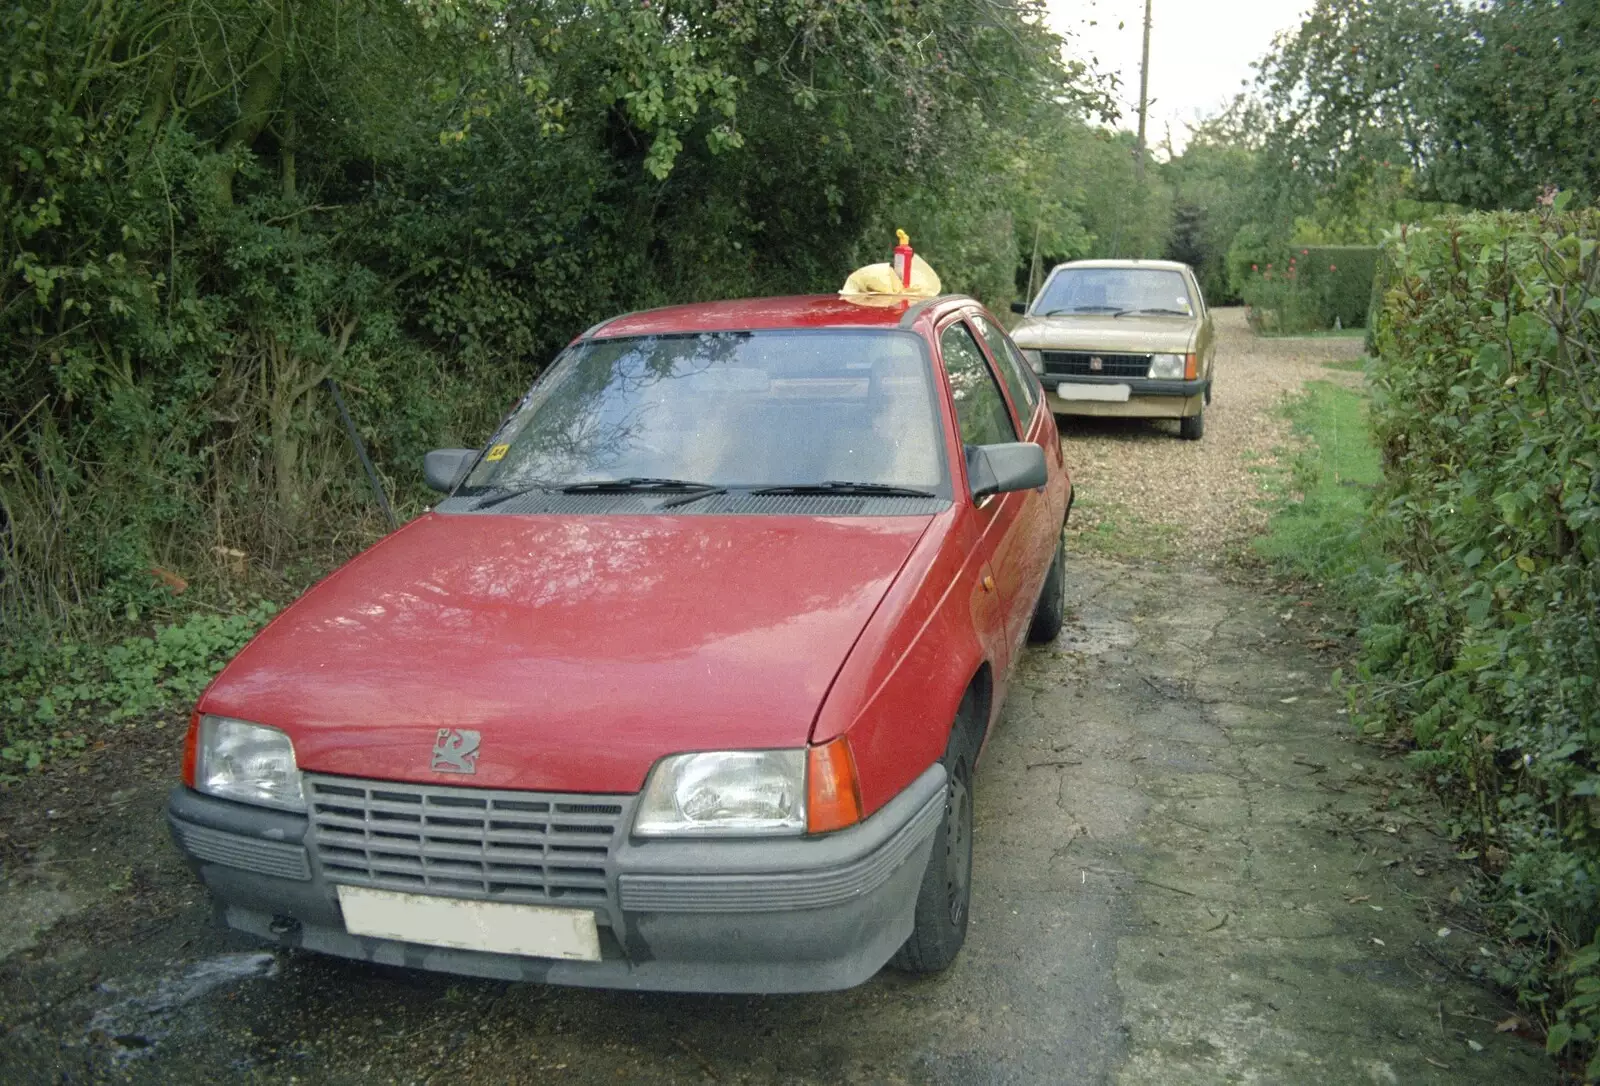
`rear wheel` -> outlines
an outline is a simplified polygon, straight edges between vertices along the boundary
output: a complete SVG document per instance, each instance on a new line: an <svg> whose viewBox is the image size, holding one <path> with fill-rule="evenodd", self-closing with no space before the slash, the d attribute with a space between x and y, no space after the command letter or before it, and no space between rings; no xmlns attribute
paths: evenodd
<svg viewBox="0 0 1600 1086"><path fill-rule="evenodd" d="M935 834L933 845L916 904L914 927L909 938L892 959L893 966L908 973L926 974L942 971L952 963L963 945L967 929L971 882L972 836L972 772L976 752L969 723L973 697L969 694L954 728L944 762L947 772L944 813Z"/></svg>
<svg viewBox="0 0 1600 1086"><path fill-rule="evenodd" d="M1179 434L1182 439L1192 441L1200 440L1204 433L1204 416L1203 409L1194 415L1180 419L1180 425Z"/></svg>
<svg viewBox="0 0 1600 1086"><path fill-rule="evenodd" d="M1064 540L1059 537L1054 557L1044 582L1028 634L1028 639L1034 643L1044 643L1054 640L1064 626L1065 608L1065 569Z"/></svg>

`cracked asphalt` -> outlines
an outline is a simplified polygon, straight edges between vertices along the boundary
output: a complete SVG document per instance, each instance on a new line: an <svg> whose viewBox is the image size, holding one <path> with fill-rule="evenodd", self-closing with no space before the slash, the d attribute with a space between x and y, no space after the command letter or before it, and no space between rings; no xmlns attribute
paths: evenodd
<svg viewBox="0 0 1600 1086"><path fill-rule="evenodd" d="M888 971L849 993L774 998L704 997L569 990L413 973L258 947L215 926L205 899L167 841L160 810L177 756L179 720L156 732L126 736L0 794L0 1082L520 1083L641 1084L1534 1083L1556 1079L1536 1042L1495 1028L1510 1012L1496 995L1464 979L1480 943L1448 902L1469 876L1432 829L1437 813L1396 762L1354 740L1328 679L1345 646L1338 618L1238 572L1071 554L1070 621L1060 638L1025 657L977 775L973 923L964 953L944 976L915 980Z"/></svg>

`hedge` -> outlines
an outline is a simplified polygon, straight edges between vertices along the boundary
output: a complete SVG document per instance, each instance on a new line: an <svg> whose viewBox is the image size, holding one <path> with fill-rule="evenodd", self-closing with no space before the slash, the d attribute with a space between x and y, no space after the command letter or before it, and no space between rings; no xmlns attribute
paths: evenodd
<svg viewBox="0 0 1600 1086"><path fill-rule="evenodd" d="M1366 727L1408 734L1417 747L1412 757L1453 804L1456 831L1490 878L1514 951L1500 975L1549 1023L1551 1052L1576 1041L1586 1049L1600 1028L1600 722L1600 258L1600 213L1549 211L1481 214L1398 231L1389 242L1373 369L1373 424L1385 467L1370 527L1383 534L1392 562L1365 628L1358 686Z"/></svg>

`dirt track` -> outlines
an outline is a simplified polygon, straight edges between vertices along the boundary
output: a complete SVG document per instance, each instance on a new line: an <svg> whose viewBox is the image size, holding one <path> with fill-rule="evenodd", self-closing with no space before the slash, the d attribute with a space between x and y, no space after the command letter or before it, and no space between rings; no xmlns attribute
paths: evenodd
<svg viewBox="0 0 1600 1086"><path fill-rule="evenodd" d="M1351 739L1327 680L1345 647L1329 617L1256 579L1198 564L1116 560L1080 551L1074 555L1069 628L1056 643L1029 655L979 772L973 928L964 954L944 977L916 982L888 972L850 993L788 998L701 998L560 990L401 972L286 952L264 953L221 930L165 837L160 808L176 757L177 727L127 737L0 796L1 907L10 919L0 945L0 1081L279 1082L864 1083L1533 1083L1554 1077L1535 1044L1494 1027L1508 1012L1460 974L1478 946L1459 918L1436 912L1462 874L1398 766ZM1146 424L1122 422L1066 439L1090 502L1159 463L1180 466L1198 450ZM1284 363L1295 343L1229 339L1204 456L1218 463L1274 438L1260 426L1230 423L1252 401L1235 386ZM1123 512L1136 537L1151 521ZM1249 416L1270 419L1264 400Z"/></svg>

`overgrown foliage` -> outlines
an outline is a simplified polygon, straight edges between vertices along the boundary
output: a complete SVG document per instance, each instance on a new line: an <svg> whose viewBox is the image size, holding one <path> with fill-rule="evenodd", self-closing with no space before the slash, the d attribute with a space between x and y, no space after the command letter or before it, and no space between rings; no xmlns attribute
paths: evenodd
<svg viewBox="0 0 1600 1086"><path fill-rule="evenodd" d="M228 615L201 612L162 627L152 635L128 636L109 646L72 639L46 646L25 641L0 647L0 688L8 723L0 749L0 781L38 766L53 755L81 750L97 737L84 723L93 720L96 732L197 697L209 681L275 611L274 605L262 602Z"/></svg>
<svg viewBox="0 0 1600 1086"><path fill-rule="evenodd" d="M382 528L323 383L340 380L376 462L407 511L421 503L417 459L428 446L475 441L561 344L592 321L628 308L709 297L835 288L854 263L880 258L903 224L953 287L1007 300L1021 259L1018 241L1046 229L1063 252L1085 248L1081 193L1059 191L1014 145L1044 115L1056 131L1080 131L1098 100L1026 3L950 0L916 3L457 0L422 3L25 0L0 12L0 275L0 555L0 624L82 632L220 597L234 582L237 551L253 573L347 552ZM171 571L190 586L180 601L156 571Z"/></svg>
<svg viewBox="0 0 1600 1086"><path fill-rule="evenodd" d="M20 0L0 14L0 636L31 651L4 664L6 744L26 763L40 755L40 736L73 734L59 689L112 689L83 677L90 646L188 628L190 614L236 614L263 599L281 601L386 529L327 391L336 380L401 515L421 508L420 454L432 446L475 444L569 337L617 311L708 298L836 289L852 266L883 258L901 226L950 286L1004 305L1027 276L1028 259L1160 249L1164 219L1129 211L1125 141L1090 124L1110 107L1088 72L1066 59L1036 0L384 0L355 6L336 0Z"/></svg>
<svg viewBox="0 0 1600 1086"><path fill-rule="evenodd" d="M1414 760L1454 804L1463 844L1498 881L1511 935L1522 945L1520 965L1505 976L1549 1022L1552 1052L1575 1040L1588 1046L1600 1032L1600 957L1593 947L1600 924L1600 253L1600 213L1552 211L1474 215L1396 231L1376 342L1382 357L1371 370L1374 426L1385 467L1375 515L1393 559L1369 614L1359 673L1368 728L1399 731L1415 740Z"/></svg>
<svg viewBox="0 0 1600 1086"><path fill-rule="evenodd" d="M1242 261L1242 251L1255 258L1248 267L1237 272L1252 327L1259 331L1294 333L1319 329L1363 327L1367 320L1378 256L1376 246L1307 246L1298 248L1262 245L1249 252L1240 241L1231 252L1232 260Z"/></svg>

